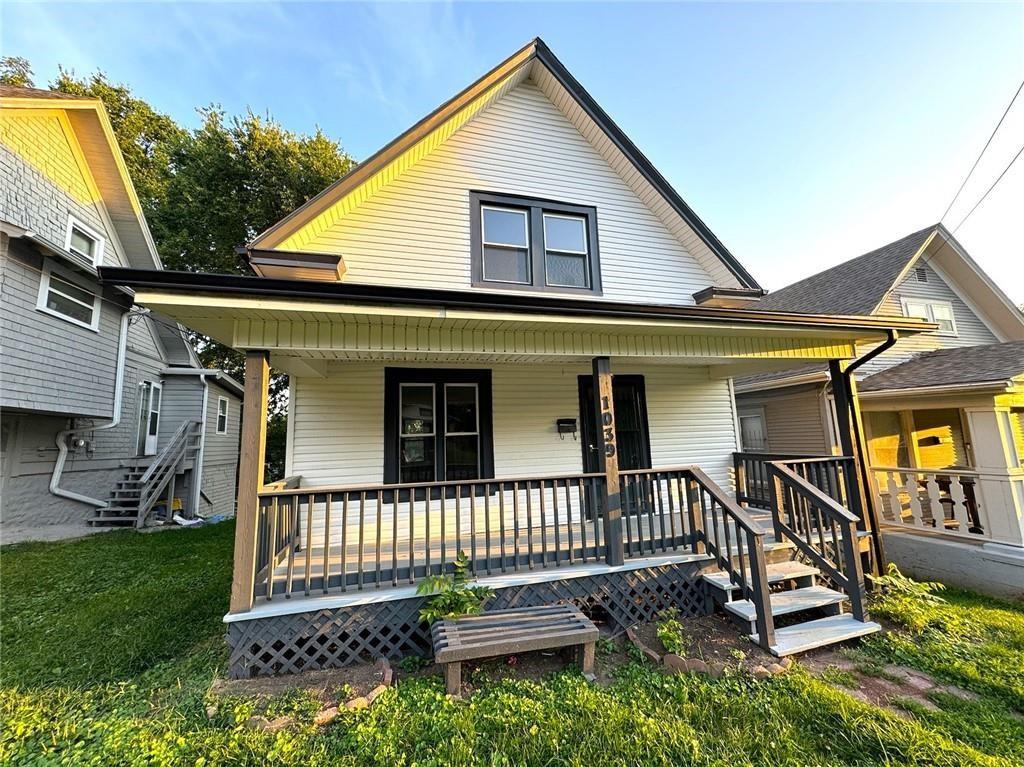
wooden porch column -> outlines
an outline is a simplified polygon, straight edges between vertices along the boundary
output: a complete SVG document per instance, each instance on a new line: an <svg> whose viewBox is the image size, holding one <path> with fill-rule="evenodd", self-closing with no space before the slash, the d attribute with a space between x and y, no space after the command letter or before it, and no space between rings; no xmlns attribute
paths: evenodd
<svg viewBox="0 0 1024 767"><path fill-rule="evenodd" d="M871 488L870 463L855 381L852 376L845 376L840 360L829 360L829 371L836 408L840 444L843 454L853 457L857 474L856 493L850 500L857 507L849 509L861 519L858 528L872 531L872 544L874 551L874 566L877 572L884 571L885 559L879 522Z"/></svg>
<svg viewBox="0 0 1024 767"><path fill-rule="evenodd" d="M256 546L259 493L263 486L267 424L269 373L269 353L262 350L248 350L245 356L245 389L241 427L241 449L239 463L233 579L230 606L230 613L244 612L252 609L255 574Z"/></svg>
<svg viewBox="0 0 1024 767"><path fill-rule="evenodd" d="M619 476L612 379L609 357L595 357L593 361L593 371L596 413L596 435L600 469L605 474L604 519L604 529L606 552L606 563L611 566L623 565L624 553L622 534L620 481Z"/></svg>

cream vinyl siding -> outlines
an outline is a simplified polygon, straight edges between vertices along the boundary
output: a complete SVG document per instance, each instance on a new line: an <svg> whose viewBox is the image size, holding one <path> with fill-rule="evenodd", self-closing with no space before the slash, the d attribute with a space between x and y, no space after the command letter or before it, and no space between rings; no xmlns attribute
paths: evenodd
<svg viewBox="0 0 1024 767"><path fill-rule="evenodd" d="M832 453L821 393L822 387L812 386L798 389L789 389L737 395L737 403L740 413L753 412L763 409L767 442L767 452L827 455Z"/></svg>
<svg viewBox="0 0 1024 767"><path fill-rule="evenodd" d="M924 268L927 282L920 282L917 278L917 267L913 268L894 290L888 294L875 314L904 316L903 299L930 301L943 301L951 304L957 332L956 336L943 335L933 332L917 334L900 339L893 348L861 368L857 375L862 378L906 361L911 357L922 352L948 348L954 348L996 343L1000 340L929 263ZM865 353L870 347L864 347L859 353Z"/></svg>
<svg viewBox="0 0 1024 767"><path fill-rule="evenodd" d="M383 481L383 401L384 363L330 363L327 378L294 377L290 417L294 419L289 455L292 461L285 473L302 476L302 486L375 484ZM579 418L577 376L590 373L588 365L492 365L495 476L502 477L581 472L583 451L579 440L558 437L554 422L561 417ZM653 466L698 464L726 489L730 486L731 454L736 448L732 403L727 381L710 379L706 366L615 365L616 373L645 375Z"/></svg>
<svg viewBox="0 0 1024 767"><path fill-rule="evenodd" d="M304 245L304 249L343 255L348 271L345 282L471 290L469 190L478 190L541 198L597 207L603 295L610 300L692 305L692 293L716 282L596 150L534 84L523 83L483 111L439 147Z"/></svg>

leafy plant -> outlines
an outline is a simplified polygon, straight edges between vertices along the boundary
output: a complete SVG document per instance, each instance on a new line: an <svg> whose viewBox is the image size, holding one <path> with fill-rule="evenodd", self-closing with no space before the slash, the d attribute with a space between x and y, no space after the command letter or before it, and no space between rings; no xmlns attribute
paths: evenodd
<svg viewBox="0 0 1024 767"><path fill-rule="evenodd" d="M413 673L429 665L429 661L422 657L414 655L407 655L402 658L398 664L399 669L407 673Z"/></svg>
<svg viewBox="0 0 1024 767"><path fill-rule="evenodd" d="M869 576L878 589L873 596L872 605L873 611L918 634L929 628L939 628L954 634L962 634L966 627L954 618L949 611L941 609L947 602L935 592L944 590L944 585L937 582L919 582L903 574L894 563L890 563L884 576Z"/></svg>
<svg viewBox="0 0 1024 767"><path fill-rule="evenodd" d="M603 656L609 656L614 654L618 648L615 640L609 637L599 637L596 643L596 647L597 653Z"/></svg>
<svg viewBox="0 0 1024 767"><path fill-rule="evenodd" d="M656 635L666 650L677 655L685 655L690 646L690 641L683 633L683 627L676 609L672 608L662 613L656 627Z"/></svg>
<svg viewBox="0 0 1024 767"><path fill-rule="evenodd" d="M430 595L419 612L420 619L430 624L442 619L449 619L481 612L483 605L495 592L488 586L470 585L471 579L469 575L470 561L466 554L461 551L453 564L453 574L428 575L418 586L417 593L421 595Z"/></svg>

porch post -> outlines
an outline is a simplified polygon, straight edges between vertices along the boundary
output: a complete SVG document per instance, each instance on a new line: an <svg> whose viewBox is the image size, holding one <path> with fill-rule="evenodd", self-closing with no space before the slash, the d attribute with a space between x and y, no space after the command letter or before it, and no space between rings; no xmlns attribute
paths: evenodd
<svg viewBox="0 0 1024 767"><path fill-rule="evenodd" d="M239 463L233 578L230 605L230 613L244 612L252 609L255 574L256 546L259 493L263 486L267 423L269 375L269 353L262 350L248 350L245 361L245 388L241 427L241 449Z"/></svg>
<svg viewBox="0 0 1024 767"><path fill-rule="evenodd" d="M840 360L829 360L829 370L836 407L840 444L843 454L853 456L856 475L855 490L850 499L855 508L850 509L861 519L858 528L872 531L872 545L874 550L875 570L884 571L885 559L880 527L873 496L868 454L860 408L857 397L856 382L852 376L845 376Z"/></svg>
<svg viewBox="0 0 1024 767"><path fill-rule="evenodd" d="M596 414L596 436L600 467L605 475L604 516L604 529L606 553L606 563L611 566L623 565L624 555L622 532L620 483L619 476L611 368L609 357L595 357L593 361L593 372Z"/></svg>

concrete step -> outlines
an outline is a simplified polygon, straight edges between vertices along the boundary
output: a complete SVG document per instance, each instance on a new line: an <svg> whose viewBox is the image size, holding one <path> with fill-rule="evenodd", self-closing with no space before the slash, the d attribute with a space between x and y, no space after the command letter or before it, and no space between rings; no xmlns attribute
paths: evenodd
<svg viewBox="0 0 1024 767"><path fill-rule="evenodd" d="M770 594L770 599L773 617L812 609L837 605L847 601L848 597L843 593L821 586L811 586L788 591L777 592ZM724 603L723 608L743 620L752 623L756 620L756 605L748 599Z"/></svg>
<svg viewBox="0 0 1024 767"><path fill-rule="evenodd" d="M776 584L784 581L811 578L820 574L819 569L796 561L789 560L784 562L770 563L766 566L769 584ZM730 592L738 588L723 570L702 575L704 582L713 587L721 590Z"/></svg>
<svg viewBox="0 0 1024 767"><path fill-rule="evenodd" d="M780 657L807 651L875 633L881 630L881 626L873 621L859 622L850 614L830 616L775 630L775 644L770 647L772 654ZM758 637L755 633L751 638L754 642L758 642Z"/></svg>

